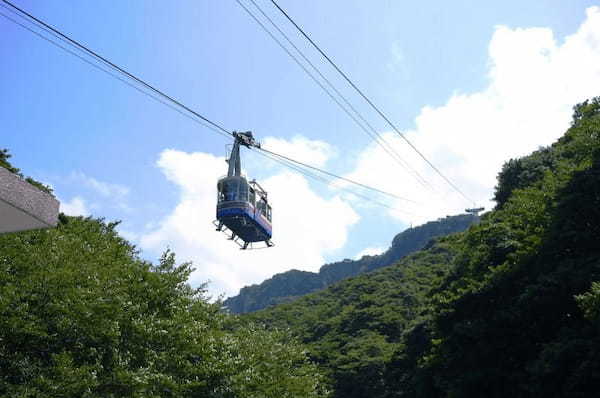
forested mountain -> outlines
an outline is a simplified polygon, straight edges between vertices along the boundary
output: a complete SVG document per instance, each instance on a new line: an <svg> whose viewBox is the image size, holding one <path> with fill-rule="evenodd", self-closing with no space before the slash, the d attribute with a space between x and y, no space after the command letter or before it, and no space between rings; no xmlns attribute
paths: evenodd
<svg viewBox="0 0 600 398"><path fill-rule="evenodd" d="M177 265L173 253L167 251L156 265L139 258L135 248L115 232L116 224L90 218L61 217L58 228L0 235L0 397L209 397L298 398L327 396L321 375L307 359L303 348L286 333L238 323L236 319L222 312L219 303L209 303L202 288L191 288L186 282L192 269L190 264ZM0 156L1 165L11 167L7 156Z"/></svg>
<svg viewBox="0 0 600 398"><path fill-rule="evenodd" d="M403 397L596 397L600 388L600 97L576 106L571 128L553 145L504 164L495 193L497 207L465 231L435 239L393 265L346 279L293 301L237 317L222 312L220 303L210 303L202 287L194 289L187 284L191 264L176 265L174 254L167 251L155 265L141 259L133 246L117 235L114 224L90 218L61 217L56 229L0 235L0 397L217 397L221 398L338 397L398 398ZM4 155L1 164L12 167Z"/></svg>
<svg viewBox="0 0 600 398"><path fill-rule="evenodd" d="M499 175L495 196L497 206L467 231L439 239L390 267L343 281L322 291L310 294L295 301L242 316L275 329L290 328L309 348L310 355L328 375L336 397L596 397L600 388L600 98L576 106L571 128L552 146L538 150L529 156L507 162Z"/></svg>
<svg viewBox="0 0 600 398"><path fill-rule="evenodd" d="M258 285L254 285L242 288L238 295L225 300L224 305L233 313L243 313L255 311L284 302L290 302L304 295L324 288L349 277L372 271L393 264L405 256L422 248L433 238L465 230L472 224L478 221L479 217L469 214L464 214L440 219L414 228L410 228L395 236L389 249L380 255L364 256L356 261L348 259L322 266L318 273L295 270L291 270L274 276Z"/></svg>
<svg viewBox="0 0 600 398"><path fill-rule="evenodd" d="M337 397L381 397L386 387L383 375L392 356L401 345L406 331L424 318L422 307L426 305L428 292L449 273L451 260L456 256L450 236L431 243L424 249L404 258L396 265L342 281L324 290L307 295L290 304L283 304L264 310L244 315L244 319L266 324L269 328L283 330L289 328L308 345L311 356L330 376Z"/></svg>

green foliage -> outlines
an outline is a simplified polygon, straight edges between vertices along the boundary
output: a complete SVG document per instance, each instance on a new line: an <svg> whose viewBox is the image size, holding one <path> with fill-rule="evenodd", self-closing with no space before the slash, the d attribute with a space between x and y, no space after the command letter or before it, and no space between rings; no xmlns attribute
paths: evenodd
<svg viewBox="0 0 600 398"><path fill-rule="evenodd" d="M0 149L0 167L4 167L9 171L19 176L32 185L45 192L52 195L52 190L50 187L35 180L30 177L24 177L20 170L12 165L9 160L12 156L7 149Z"/></svg>
<svg viewBox="0 0 600 398"><path fill-rule="evenodd" d="M13 173L18 174L20 170L16 168L10 163L8 159L13 156L9 153L8 149L0 149L0 165L8 170Z"/></svg>
<svg viewBox="0 0 600 398"><path fill-rule="evenodd" d="M384 393L386 386L386 369L394 353L405 345L404 333L426 318L427 295L449 272L449 264L454 255L450 243L456 238L448 237L431 243L423 250L408 256L395 265L337 283L325 290L307 295L290 304L283 304L243 316L243 319L264 324L279 330L291 329L303 343L307 344L311 357L327 372L332 382L336 397L377 397Z"/></svg>
<svg viewBox="0 0 600 398"><path fill-rule="evenodd" d="M340 263L341 275L357 275L289 303L233 318L207 300L202 289L192 289L185 282L191 270L190 264L176 265L174 255L167 251L156 267L138 258L134 248L115 234L115 224L63 217L58 229L0 236L0 396L88 396L315 397L327 395L323 372L336 397L579 397L596 396L600 388L600 125L600 98L576 106L572 127L556 143L525 158L509 161L500 174L496 192L497 208L466 231L438 239L384 269L385 255ZM336 280L336 266L327 269L326 285ZM311 275L297 273L309 286L320 286ZM286 290L279 285L278 299Z"/></svg>
<svg viewBox="0 0 600 398"><path fill-rule="evenodd" d="M540 180L547 171L556 169L555 159L551 148L543 148L526 157L519 159L512 159L505 163L498 177L498 184L496 187L494 198L497 204L497 208L501 208L507 201L515 190L527 187Z"/></svg>
<svg viewBox="0 0 600 398"><path fill-rule="evenodd" d="M473 215L463 214L464 215L451 216L427 223L417 227L408 229L399 234L393 239L391 247L381 255L365 256L358 260L346 260L322 266L318 273L293 270L278 274L258 285L254 285L241 289L239 295L226 300L225 304L232 313L243 313L255 311L274 305L293 301L304 295L324 288L347 278L372 271L395 263L402 258L424 247L431 239L457 232L463 231L472 224L477 222L479 218Z"/></svg>
<svg viewBox="0 0 600 398"><path fill-rule="evenodd" d="M500 173L496 193L497 207L464 233L449 236L402 260L394 266L344 281L316 294L245 317L263 322L270 327L288 327L308 345L310 353L331 378L335 397L578 397L597 396L600 385L600 97L576 106L572 126L558 142L527 157L509 161Z"/></svg>
<svg viewBox="0 0 600 398"><path fill-rule="evenodd" d="M286 332L270 332L252 325L240 325L221 311L220 305L208 302L203 288L191 288L186 282L192 269L190 264L176 265L174 253L166 251L157 265L140 260L134 247L115 233L116 223L105 223L99 220L66 217L62 214L57 229L4 235L0 237L0 395L19 397L263 397L319 397L327 395L315 366L309 363L303 350Z"/></svg>
<svg viewBox="0 0 600 398"><path fill-rule="evenodd" d="M573 119L572 124L575 125L583 120L589 120L595 116L600 115L600 97L596 97L590 100L586 100L582 103L578 104L573 107Z"/></svg>
<svg viewBox="0 0 600 398"><path fill-rule="evenodd" d="M430 334L431 347L419 362L420 383L434 383L436 389L428 396L480 396L501 397L509 395L524 396L586 396L600 386L598 351L598 327L594 328L583 317L573 296L581 297L580 304L592 315L593 296L579 295L589 288L590 280L600 280L600 195L600 165L598 156L600 125L598 113L584 111L571 129L553 146L521 160L519 164L528 166L519 174L519 184L507 178L508 189L500 182L499 191L511 192L505 201L467 234L465 244L457 255L453 273L437 290Z"/></svg>
<svg viewBox="0 0 600 398"><path fill-rule="evenodd" d="M585 318L592 322L596 322L600 321L600 282L593 282L590 290L583 294L575 296L575 298L579 306L583 313Z"/></svg>

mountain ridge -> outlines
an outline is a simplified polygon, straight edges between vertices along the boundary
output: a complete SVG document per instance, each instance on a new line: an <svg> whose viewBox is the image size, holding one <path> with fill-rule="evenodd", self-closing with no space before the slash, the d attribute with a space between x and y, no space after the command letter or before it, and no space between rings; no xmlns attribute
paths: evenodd
<svg viewBox="0 0 600 398"><path fill-rule="evenodd" d="M348 259L323 265L318 272L301 271L296 269L277 274L261 283L242 288L237 296L226 299L223 304L233 313L245 313L257 311L270 306L293 301L306 294L322 289L347 278L372 271L392 264L404 257L422 248L432 239L442 236L462 231L478 221L480 217L470 214L461 214L437 219L416 227L410 228L397 234L392 240L391 246L383 253L379 255L367 255L355 260Z"/></svg>
<svg viewBox="0 0 600 398"><path fill-rule="evenodd" d="M306 347L311 358L331 380L332 398L469 397L593 397L600 389L600 219L600 96L576 106L571 127L559 140L524 157L507 161L500 172L494 196L496 207L482 216L480 222L463 232L439 238L394 265L348 279L295 301L240 316L248 322L261 324L270 329L291 331Z"/></svg>

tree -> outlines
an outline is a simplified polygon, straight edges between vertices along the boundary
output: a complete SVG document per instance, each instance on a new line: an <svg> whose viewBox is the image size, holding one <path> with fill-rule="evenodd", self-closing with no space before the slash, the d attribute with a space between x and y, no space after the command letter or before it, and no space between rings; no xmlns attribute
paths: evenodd
<svg viewBox="0 0 600 398"><path fill-rule="evenodd" d="M191 264L176 265L174 253L167 251L156 265L140 259L134 246L118 236L115 229L118 223L106 223L100 220L67 217L62 214L57 229L0 235L0 395L26 397L283 397L326 397L321 377L313 365L309 363L302 348L284 332L269 332L251 325L241 325L221 311L220 303L209 303L203 287L191 288L186 281L192 271Z"/></svg>

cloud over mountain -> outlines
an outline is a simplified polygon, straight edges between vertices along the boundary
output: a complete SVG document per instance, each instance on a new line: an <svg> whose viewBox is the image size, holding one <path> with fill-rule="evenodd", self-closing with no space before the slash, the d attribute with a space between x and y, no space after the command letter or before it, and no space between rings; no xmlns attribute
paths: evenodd
<svg viewBox="0 0 600 398"><path fill-rule="evenodd" d="M559 137L569 125L573 105L600 93L600 7L591 7L586 12L586 19L575 33L558 42L552 31L546 28L512 28L497 25L488 48L489 59L488 84L483 90L471 93L456 93L440 107L424 106L416 118L414 130L405 132L406 137L476 203L489 206L497 173L506 160L526 154L540 146L549 144ZM394 206L415 214L393 211L392 215L405 222L420 222L460 211L471 204L459 195L416 155L396 133L387 132L384 136L412 166L434 186L433 190L424 189L408 172L402 170L388 158L378 146L371 145L359 156L356 168L347 176L416 200L418 205L398 201Z"/></svg>
<svg viewBox="0 0 600 398"><path fill-rule="evenodd" d="M475 202L489 207L497 174L505 160L523 155L557 139L569 125L573 105L600 93L600 7L587 9L586 18L577 31L559 43L550 29L496 27L488 48L489 61L488 84L480 92L455 93L441 107L424 106L416 117L414 130L405 132L406 137ZM273 274L294 268L315 271L324 261L325 255L343 247L351 226L358 222L361 209L368 205L354 197L330 191L326 197L314 190L303 176L278 168L267 168L267 177L259 181L267 190L273 203L275 244L273 249L242 252L210 226L215 214L216 180L227 172L224 158L205 153L189 153L166 149L161 153L158 166L179 192L179 202L159 224L140 238L141 247L158 253L167 246L175 250L181 260L193 260L197 269L192 278L192 284L210 280L212 293L234 294L242 286L259 282ZM354 168L345 176L415 200L417 205L398 200L390 214L400 222L417 224L450 214L455 214L472 205L458 194L416 155L396 133L384 132L384 136L415 169L431 183L432 188L425 188L388 158L379 147L370 144L356 159ZM326 167L326 161L336 154L336 148L327 143L296 136L290 140L271 138L264 139L265 146L312 164ZM316 225L314 220L327 220Z"/></svg>
<svg viewBox="0 0 600 398"><path fill-rule="evenodd" d="M324 262L324 254L341 248L345 243L349 228L359 220L358 214L338 196L327 199L321 197L312 190L305 178L297 174L279 169L269 177L259 182L269 193L269 198L273 204L274 229L276 246L267 250L254 250L242 251L211 225L215 217L216 193L216 180L227 172L224 158L204 153L187 153L168 149L161 154L158 165L169 180L176 186L180 193L179 203L157 228L140 238L142 248L159 252L168 246L176 252L180 260L192 260L197 270L192 276L192 283L211 282L209 290L215 294L225 293L233 294L244 285L259 282L273 274L293 268L314 271ZM318 144L315 156L322 156ZM316 220L328 220L318 224Z"/></svg>

